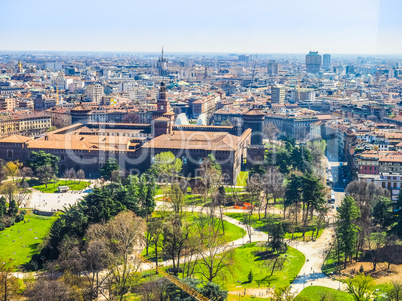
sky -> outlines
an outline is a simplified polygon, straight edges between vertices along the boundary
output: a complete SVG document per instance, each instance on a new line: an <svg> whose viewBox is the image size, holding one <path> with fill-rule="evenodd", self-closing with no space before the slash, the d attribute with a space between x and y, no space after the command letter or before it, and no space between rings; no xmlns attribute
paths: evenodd
<svg viewBox="0 0 402 301"><path fill-rule="evenodd" d="M212 52L235 53L304 53L315 49L321 53L348 54L402 54L402 1L398 0L274 0L149 0L145 1L131 0L70 0L66 1L44 0L0 0L0 50L45 51L106 51L157 52L163 46L166 52L188 52L193 53Z"/></svg>

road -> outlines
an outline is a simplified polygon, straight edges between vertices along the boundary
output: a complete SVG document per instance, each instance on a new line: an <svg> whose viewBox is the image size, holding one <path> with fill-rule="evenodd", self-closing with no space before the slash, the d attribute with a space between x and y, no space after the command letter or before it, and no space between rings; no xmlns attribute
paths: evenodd
<svg viewBox="0 0 402 301"><path fill-rule="evenodd" d="M341 161L339 161L339 158L335 158L328 154L327 158L328 162L331 166L331 173L333 176L333 182L334 180L333 188L335 195L334 211L336 210L336 208L340 206L342 201L345 196L345 192L344 192L347 185L349 176L346 170L348 170L347 167L347 162Z"/></svg>

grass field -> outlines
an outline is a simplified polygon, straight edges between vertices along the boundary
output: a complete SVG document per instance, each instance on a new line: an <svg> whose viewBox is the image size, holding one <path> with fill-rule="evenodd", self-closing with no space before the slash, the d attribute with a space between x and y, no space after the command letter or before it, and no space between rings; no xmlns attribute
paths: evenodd
<svg viewBox="0 0 402 301"><path fill-rule="evenodd" d="M340 251L340 262L338 262L337 252L336 254L335 248L331 247L322 267L322 272L326 275L342 270L344 266L343 257L344 259L344 253Z"/></svg>
<svg viewBox="0 0 402 301"><path fill-rule="evenodd" d="M296 301L306 301L304 300L313 301L318 301L322 300L321 298L325 295L329 295L333 298L327 300L342 301L354 301L353 296L345 292L337 290L319 286L309 286L302 290L296 298Z"/></svg>
<svg viewBox="0 0 402 301"><path fill-rule="evenodd" d="M264 232L267 233L266 224L267 226L267 219L263 217L263 212L261 215L261 219L258 219L258 214L253 214L252 219L252 224L250 225L256 229ZM226 213L224 214L239 221L243 221L243 213ZM298 240L302 240L302 232L298 231L295 231L293 235L293 239ZM311 240L312 235L312 231L310 230L311 231L306 231L305 236L305 240ZM277 221L281 221L281 216L276 214L272 215L271 213L270 216L273 216ZM288 231L285 235L286 240L287 239L292 239L292 234ZM323 231L323 229L318 232L318 237L320 237ZM285 232L286 231L286 227L284 227Z"/></svg>
<svg viewBox="0 0 402 301"><path fill-rule="evenodd" d="M30 261L30 257L38 252L37 248L42 241L47 235L50 228L56 217L44 217L31 214L27 214L25 217L25 223L22 221L0 232L0 262L6 262L15 267L28 263Z"/></svg>
<svg viewBox="0 0 402 301"><path fill-rule="evenodd" d="M34 189L41 191L45 193L53 193L57 192L57 188L60 186L67 186L71 189L69 190L76 190L74 191L86 189L85 188L89 185L89 182L85 181L77 182L79 181L71 181L61 180L61 181L50 183L47 186L44 184L32 186Z"/></svg>
<svg viewBox="0 0 402 301"><path fill-rule="evenodd" d="M238 239L244 237L242 236L246 235L246 231L239 227L232 224L228 222L224 221L225 233L225 238L227 242L230 242ZM189 222L192 226L193 231L197 231L196 226L196 220L199 213L190 214L192 213L186 211L185 216L185 221ZM153 245L151 244L148 251L149 253L148 258L153 259L155 256L155 249ZM158 248L158 257L161 257L162 253L162 247ZM142 254L145 255L146 253L145 248ZM164 259L160 258L158 259L161 261ZM161 237L160 241L162 241L163 237ZM219 223L219 227L221 225L220 221Z"/></svg>
<svg viewBox="0 0 402 301"><path fill-rule="evenodd" d="M248 172L246 171L241 171L238 176L237 179L237 186L246 186L247 184Z"/></svg>
<svg viewBox="0 0 402 301"><path fill-rule="evenodd" d="M291 284L300 271L305 261L305 256L300 252L293 248L289 247L287 253L279 255L282 257L286 257L286 261L281 271L275 271L271 277L271 269L266 267L266 258L270 257L270 252L265 250L265 247L257 246L256 243L252 243L236 248L234 252L234 262L231 266L231 270L223 273L213 281L229 291L236 291L243 292L245 288L266 288L275 286L277 288L285 287ZM254 279L250 284L248 281L248 275L250 271L253 271Z"/></svg>

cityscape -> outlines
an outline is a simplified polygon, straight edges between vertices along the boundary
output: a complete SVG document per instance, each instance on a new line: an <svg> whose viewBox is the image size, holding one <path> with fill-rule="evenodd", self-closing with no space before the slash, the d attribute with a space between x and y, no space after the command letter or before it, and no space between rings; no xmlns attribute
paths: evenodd
<svg viewBox="0 0 402 301"><path fill-rule="evenodd" d="M81 3L75 0L67 5L40 0L38 6L23 0L14 3L0 1L2 13L0 42L0 300L67 301L101 300L188 301L266 301L402 300L402 24L399 17L402 5L395 0L329 4L314 0L309 3L294 1L210 2L196 4L177 1L146 3L122 0Z"/></svg>

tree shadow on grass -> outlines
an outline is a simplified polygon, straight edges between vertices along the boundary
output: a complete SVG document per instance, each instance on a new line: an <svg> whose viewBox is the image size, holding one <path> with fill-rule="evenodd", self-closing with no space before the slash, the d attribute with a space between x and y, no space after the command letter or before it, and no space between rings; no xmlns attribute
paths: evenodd
<svg viewBox="0 0 402 301"><path fill-rule="evenodd" d="M36 251L37 250L40 243L36 243L28 245L28 248L33 251Z"/></svg>

